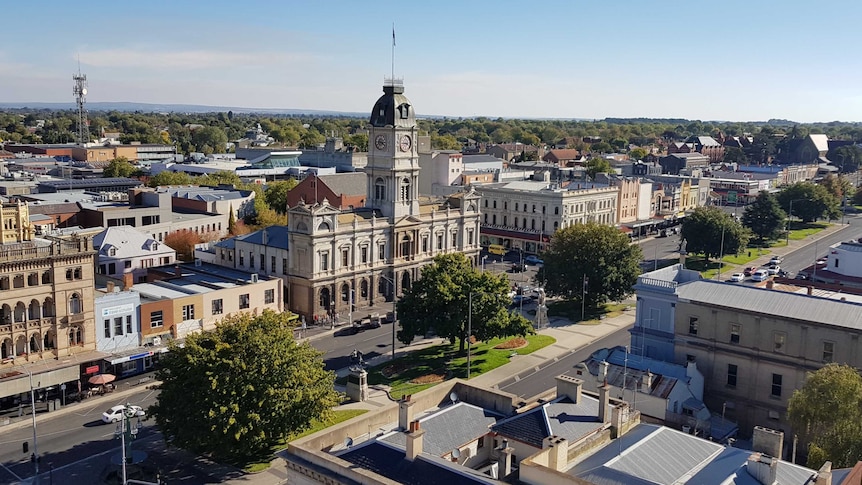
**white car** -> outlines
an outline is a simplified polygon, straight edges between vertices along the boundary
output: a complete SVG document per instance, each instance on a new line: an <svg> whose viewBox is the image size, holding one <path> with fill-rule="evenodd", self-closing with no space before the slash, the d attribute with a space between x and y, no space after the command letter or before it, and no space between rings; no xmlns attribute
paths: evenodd
<svg viewBox="0 0 862 485"><path fill-rule="evenodd" d="M102 421L105 423L113 423L121 421L123 416L123 412L127 407L123 405L115 405L102 414ZM134 417L135 416L143 417L146 414L140 406L129 406L130 414Z"/></svg>
<svg viewBox="0 0 862 485"><path fill-rule="evenodd" d="M770 264L774 265L778 265L783 262L783 259L779 256L773 256L770 260Z"/></svg>
<svg viewBox="0 0 862 485"><path fill-rule="evenodd" d="M751 277L752 281L759 282L765 281L765 280L769 279L770 276L768 271L766 270L761 269L754 272Z"/></svg>
<svg viewBox="0 0 862 485"><path fill-rule="evenodd" d="M777 275L781 270L780 266L776 265L774 265L767 268L767 271L769 275Z"/></svg>
<svg viewBox="0 0 862 485"><path fill-rule="evenodd" d="M729 281L734 282L743 282L746 276L742 273L733 273L730 277Z"/></svg>

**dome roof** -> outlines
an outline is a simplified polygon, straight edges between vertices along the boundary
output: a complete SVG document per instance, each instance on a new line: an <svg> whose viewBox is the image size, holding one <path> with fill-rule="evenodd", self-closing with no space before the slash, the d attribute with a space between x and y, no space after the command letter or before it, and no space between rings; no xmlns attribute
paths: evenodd
<svg viewBox="0 0 862 485"><path fill-rule="evenodd" d="M413 107L407 97L403 95L404 89L402 80L386 80L383 87L384 94L377 100L371 113L370 122L374 127L394 126L399 127L411 127L415 126L415 121Z"/></svg>

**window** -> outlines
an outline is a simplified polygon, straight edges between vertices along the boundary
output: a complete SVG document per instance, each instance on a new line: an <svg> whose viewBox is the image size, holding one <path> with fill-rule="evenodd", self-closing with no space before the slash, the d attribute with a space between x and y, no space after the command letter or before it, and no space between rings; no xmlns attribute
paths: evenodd
<svg viewBox="0 0 862 485"><path fill-rule="evenodd" d="M328 271L329 269L329 253L327 252L321 252L320 255L320 270L323 271Z"/></svg>
<svg viewBox="0 0 862 485"><path fill-rule="evenodd" d="M497 207L497 201L495 200L492 201L493 209L496 209Z"/></svg>
<svg viewBox="0 0 862 485"><path fill-rule="evenodd" d="M386 257L385 244L380 244L378 247L378 260L382 261L386 259Z"/></svg>
<svg viewBox="0 0 862 485"><path fill-rule="evenodd" d="M386 192L385 181L381 178L377 178L375 182L375 200L384 200L386 196Z"/></svg>
<svg viewBox="0 0 862 485"><path fill-rule="evenodd" d="M244 260L244 251L242 250L240 250L239 255L239 264L240 266L244 266L245 265Z"/></svg>
<svg viewBox="0 0 862 485"><path fill-rule="evenodd" d="M691 335L697 335L698 331L698 318L696 317L690 317L689 320L689 328L688 333Z"/></svg>
<svg viewBox="0 0 862 485"><path fill-rule="evenodd" d="M839 260L840 259L836 258L834 260L834 267L837 268L839 267Z"/></svg>
<svg viewBox="0 0 862 485"><path fill-rule="evenodd" d="M130 269L132 266L132 262L128 260L124 261L124 268L126 269ZM167 264L167 262L166 262L162 264Z"/></svg>
<svg viewBox="0 0 862 485"><path fill-rule="evenodd" d="M442 233L438 233L440 234L437 234L437 250L441 250L443 249L444 237Z"/></svg>
<svg viewBox="0 0 862 485"><path fill-rule="evenodd" d="M276 261L276 257L275 256L271 256L271 272L274 273L276 272L276 268L277 266Z"/></svg>
<svg viewBox="0 0 862 485"><path fill-rule="evenodd" d="M239 305L240 309L248 309L250 306L249 294L241 294L239 297Z"/></svg>
<svg viewBox="0 0 862 485"><path fill-rule="evenodd" d="M69 310L71 314L79 314L83 312L82 306L82 302L81 298L77 293L73 293L70 298L69 303Z"/></svg>
<svg viewBox="0 0 862 485"><path fill-rule="evenodd" d="M250 269L254 269L255 267L255 255L252 253L250 253L249 256L249 267Z"/></svg>
<svg viewBox="0 0 862 485"><path fill-rule="evenodd" d="M425 234L422 238L422 252L425 253L429 252L429 237ZM485 216L487 217L487 213Z"/></svg>
<svg viewBox="0 0 862 485"><path fill-rule="evenodd" d="M164 323L163 320L163 312L160 310L158 311L151 312L150 317L150 324L152 328L162 327Z"/></svg>
<svg viewBox="0 0 862 485"><path fill-rule="evenodd" d="M519 203L516 202L515 205L515 211L518 211L519 207ZM487 205L486 206L487 208Z"/></svg>
<svg viewBox="0 0 862 485"><path fill-rule="evenodd" d="M472 229L468 229L468 243L470 246L474 245L474 230Z"/></svg>
<svg viewBox="0 0 862 485"><path fill-rule="evenodd" d="M730 343L739 344L740 340L740 330L741 328L739 324L731 323L730 326Z"/></svg>
<svg viewBox="0 0 862 485"><path fill-rule="evenodd" d="M781 398L782 388L782 383L783 377L779 374L772 374L771 397L777 398Z"/></svg>
<svg viewBox="0 0 862 485"><path fill-rule="evenodd" d="M365 264L369 262L368 261L369 250L368 246L362 246L360 249L360 253L361 263Z"/></svg>
<svg viewBox="0 0 862 485"><path fill-rule="evenodd" d="M286 258L282 258L282 274L287 274L288 272L288 259Z"/></svg>
<svg viewBox="0 0 862 485"><path fill-rule="evenodd" d="M108 274L110 274L112 275L116 273L116 264L114 263L109 263L108 266Z"/></svg>
<svg viewBox="0 0 862 485"><path fill-rule="evenodd" d="M785 353L786 336L785 332L774 332L774 352Z"/></svg>
<svg viewBox="0 0 862 485"><path fill-rule="evenodd" d="M105 319L104 322L104 337L106 338L110 338L111 336L111 324L110 319Z"/></svg>
<svg viewBox="0 0 862 485"><path fill-rule="evenodd" d="M182 316L184 321L187 320L191 320L195 318L195 312L194 305L184 305L182 308Z"/></svg>
<svg viewBox="0 0 862 485"><path fill-rule="evenodd" d="M215 299L211 301L212 305L212 314L214 315L218 315L223 314L223 300L221 299Z"/></svg>
<svg viewBox="0 0 862 485"><path fill-rule="evenodd" d="M554 210L554 215L559 215L559 207L555 207Z"/></svg>
<svg viewBox="0 0 862 485"><path fill-rule="evenodd" d="M115 335L123 335L123 317L115 317L114 320L114 329Z"/></svg>
<svg viewBox="0 0 862 485"><path fill-rule="evenodd" d="M823 341L823 346L822 361L825 363L829 363L833 362L834 354L834 342Z"/></svg>
<svg viewBox="0 0 862 485"><path fill-rule="evenodd" d="M732 387L736 387L737 383L738 370L738 366L734 364L728 364L727 369L727 386Z"/></svg>
<svg viewBox="0 0 862 485"><path fill-rule="evenodd" d="M341 252L341 266L344 267L348 267L349 265L349 250L344 248Z"/></svg>
<svg viewBox="0 0 862 485"><path fill-rule="evenodd" d="M506 201L504 201L503 209L506 210L508 210L508 202Z"/></svg>
<svg viewBox="0 0 862 485"><path fill-rule="evenodd" d="M274 297L275 293L274 294L274 289L266 289L265 292L265 304L270 304L274 303L275 299Z"/></svg>
<svg viewBox="0 0 862 485"><path fill-rule="evenodd" d="M132 322L132 316L128 314L125 318L126 326L126 333L130 335L133 331Z"/></svg>

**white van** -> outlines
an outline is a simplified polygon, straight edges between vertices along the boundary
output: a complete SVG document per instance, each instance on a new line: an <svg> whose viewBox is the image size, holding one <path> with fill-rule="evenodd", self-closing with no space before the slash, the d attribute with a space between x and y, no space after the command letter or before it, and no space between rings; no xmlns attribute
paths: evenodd
<svg viewBox="0 0 862 485"><path fill-rule="evenodd" d="M765 281L765 280L769 279L770 276L768 271L766 270L761 269L754 272L751 277L752 281L759 282Z"/></svg>

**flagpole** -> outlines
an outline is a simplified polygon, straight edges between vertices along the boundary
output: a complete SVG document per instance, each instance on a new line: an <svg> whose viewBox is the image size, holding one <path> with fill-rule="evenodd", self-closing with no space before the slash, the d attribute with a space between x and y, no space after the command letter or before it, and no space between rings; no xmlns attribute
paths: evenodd
<svg viewBox="0 0 862 485"><path fill-rule="evenodd" d="M393 21L392 28L392 38L391 61L391 78L394 83L394 73L395 51L396 43L395 30L395 26Z"/></svg>

